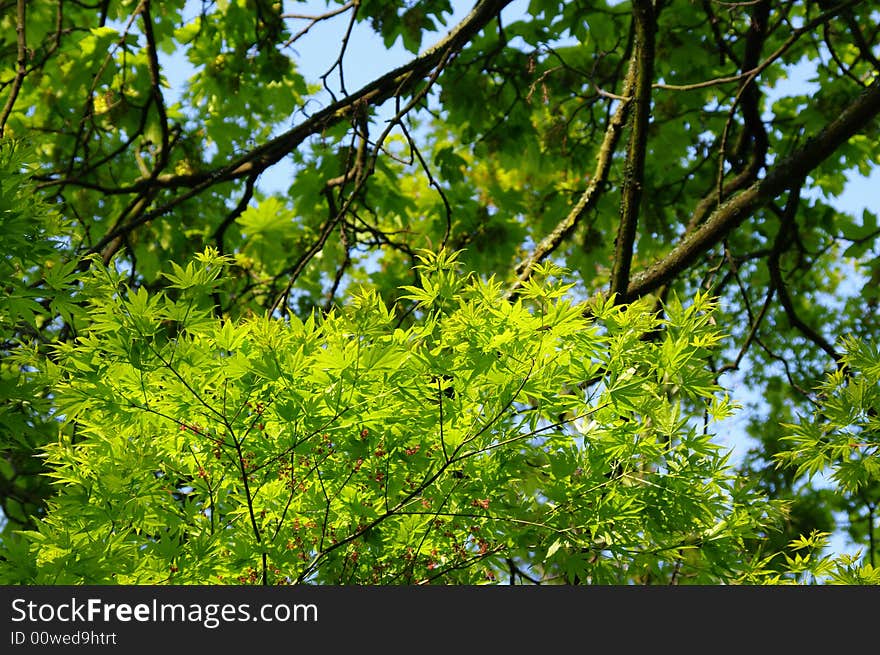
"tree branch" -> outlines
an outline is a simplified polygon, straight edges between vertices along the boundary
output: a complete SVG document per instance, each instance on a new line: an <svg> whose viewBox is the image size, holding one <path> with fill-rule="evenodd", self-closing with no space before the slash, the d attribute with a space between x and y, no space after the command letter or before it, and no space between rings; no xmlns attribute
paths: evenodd
<svg viewBox="0 0 880 655"><path fill-rule="evenodd" d="M565 217L536 247L530 256L520 262L515 269L517 277L506 294L508 300L515 298L523 284L531 277L534 267L555 251L569 235L589 210L593 208L604 190L610 169L613 155L622 132L632 98L638 64L638 52L634 50L624 82L622 98L609 122L597 155L597 164L586 188L578 201Z"/></svg>
<svg viewBox="0 0 880 655"><path fill-rule="evenodd" d="M793 182L805 177L853 136L858 133L880 114L880 78L878 78L817 135L792 152L789 156L768 169L765 177L755 182L742 192L720 205L699 228L687 236L662 259L644 271L633 277L625 295L632 300L653 291L671 280L713 247L754 212L790 187Z"/></svg>
<svg viewBox="0 0 880 655"><path fill-rule="evenodd" d="M790 324L799 331L809 340L829 355L839 367L842 363L842 357L825 338L800 318L795 309L782 275L780 264L780 258L783 252L790 246L795 216L800 199L801 182L792 187L788 200L780 218L780 227L775 239L773 250L767 262L771 283L771 292L775 290Z"/></svg>
<svg viewBox="0 0 880 655"><path fill-rule="evenodd" d="M170 131L164 98L161 88L161 76L157 45L153 30L153 21L150 10L150 1L145 0L141 14L147 44L146 48L151 88L151 94L157 110L162 143L151 174L151 178L156 177L166 166L169 159Z"/></svg>
<svg viewBox="0 0 880 655"><path fill-rule="evenodd" d="M17 54L16 59L17 71L7 100L0 115L0 137L3 136L6 123L12 111L27 72L26 19L26 0L18 0L17 5L16 23L17 45Z"/></svg>

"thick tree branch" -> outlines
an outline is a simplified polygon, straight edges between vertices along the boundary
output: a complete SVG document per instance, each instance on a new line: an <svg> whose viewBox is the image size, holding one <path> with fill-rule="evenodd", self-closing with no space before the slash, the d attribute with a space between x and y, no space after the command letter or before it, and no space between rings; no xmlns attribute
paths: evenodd
<svg viewBox="0 0 880 655"><path fill-rule="evenodd" d="M167 165L169 158L170 134L168 118L163 94L161 88L161 76L157 45L153 30L153 21L150 11L150 2L146 1L143 5L143 9L141 13L147 45L147 55L152 97L158 113L162 143L151 173L151 178L155 178Z"/></svg>
<svg viewBox="0 0 880 655"><path fill-rule="evenodd" d="M757 74L783 53L781 48L759 65L761 52L768 33L770 1L762 0L756 4L751 16L751 22L745 41L742 81L722 133L716 185L698 204L687 225L686 233L693 231L713 209L717 208L725 199L742 190L755 181L765 164L769 143L760 112L760 94L756 81ZM737 105L742 107L744 125L731 156L726 156L726 143ZM730 180L724 180L724 167L728 159L738 173ZM751 155L746 164L742 165L751 147Z"/></svg>
<svg viewBox="0 0 880 655"><path fill-rule="evenodd" d="M0 137L3 136L6 123L12 111L27 72L26 20L26 0L18 0L16 18L17 50L16 60L17 70L10 90L10 94L0 114Z"/></svg>
<svg viewBox="0 0 880 655"><path fill-rule="evenodd" d="M760 92L754 76L748 76L743 82L737 96L742 107L744 127L735 146L733 156L739 160L745 159L748 149L753 148L757 154L749 165L755 175L763 165L768 146L768 139L760 113ZM743 69L758 68L762 49L768 34L768 26L771 4L770 0L764 0L755 6L751 16L750 27L746 36Z"/></svg>
<svg viewBox="0 0 880 655"><path fill-rule="evenodd" d="M515 269L517 277L507 293L507 299L515 298L523 284L531 277L534 267L555 251L574 229L586 213L594 207L604 191L614 153L625 123L632 98L638 64L638 52L634 51L624 83L622 97L614 113L610 119L597 155L597 164L586 188L578 201L565 217L537 246L530 256L520 262Z"/></svg>
<svg viewBox="0 0 880 655"><path fill-rule="evenodd" d="M786 190L796 181L805 177L852 137L858 133L880 114L880 78L876 80L818 134L796 149L787 157L768 169L766 176L718 207L699 228L687 236L662 259L644 271L633 277L627 291L627 298L634 299L651 292L670 281L718 243L755 211Z"/></svg>
<svg viewBox="0 0 880 655"><path fill-rule="evenodd" d="M761 169L764 165L768 146L768 140L759 109L760 92L755 82L755 76L750 75L744 79L736 96L722 132L718 165L716 189L717 195L716 205L720 205L723 199L756 180ZM762 47L766 38L770 7L770 0L761 0L755 6L750 18L750 26L745 39L744 68L757 68ZM744 124L732 153L728 154L726 144L737 106L741 106ZM748 163L733 180L729 191L724 190L725 164L729 162L735 170L742 168L749 150L753 151ZM689 223L689 229L693 228L699 215L696 212ZM706 208L711 208L711 202Z"/></svg>
<svg viewBox="0 0 880 655"><path fill-rule="evenodd" d="M647 130L649 121L655 50L654 44L656 29L654 11L650 0L634 0L633 5L635 44L634 54L636 65L632 112L630 118L630 133L624 170L621 194L619 227L615 243L615 254L611 276L610 293L616 295L618 302L625 303L628 286L644 182L644 171L647 148Z"/></svg>

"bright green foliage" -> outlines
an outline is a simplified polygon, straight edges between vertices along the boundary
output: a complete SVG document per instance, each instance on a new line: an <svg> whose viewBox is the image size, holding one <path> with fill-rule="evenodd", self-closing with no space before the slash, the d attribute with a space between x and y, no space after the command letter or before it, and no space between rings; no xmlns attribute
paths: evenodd
<svg viewBox="0 0 880 655"><path fill-rule="evenodd" d="M873 1L550 0L299 1L239 0L13 0L0 3L0 510L0 578L12 582L490 582L741 583L876 582L878 477L876 451L880 212L872 186L856 205L843 197L853 176L875 175L880 158L880 3Z"/></svg>
<svg viewBox="0 0 880 655"><path fill-rule="evenodd" d="M27 525L42 508L43 500L49 490L47 479L40 477L41 463L33 454L44 442L57 434L57 425L51 418L51 404L47 391L47 382L35 367L42 361L32 337L37 334L58 335L61 322L53 324L51 317L57 316L72 326L80 312L74 301L76 262L64 262L61 251L64 239L69 238L70 228L52 208L40 201L26 177L32 155L22 143L7 141L0 143L0 274L4 286L0 301L0 429L4 445L4 456L0 461L0 480L5 518L20 525Z"/></svg>
<svg viewBox="0 0 880 655"><path fill-rule="evenodd" d="M812 476L831 467L833 480L843 491L856 492L876 484L880 476L880 460L878 456L880 425L878 414L880 407L880 353L870 345L850 340L840 369L829 375L819 390L822 402L813 419L791 427L795 432L786 440L791 442L791 449L781 455L780 459L797 465L797 473Z"/></svg>
<svg viewBox="0 0 880 655"><path fill-rule="evenodd" d="M73 345L59 347L58 363L50 365L59 415L75 429L45 449L58 492L38 530L25 534L36 561L5 572L5 579L33 583L290 582L353 583L484 582L506 574L512 561L535 575L601 583L636 581L732 582L752 573L739 545L773 523L778 510L738 482L699 416L704 410L721 419L731 407L700 360L721 337L708 321L714 306L702 295L686 306L671 301L663 320L641 305L624 308L605 301L573 305L557 283L532 284L517 302L504 301L499 283L461 275L454 255L422 256L419 286L405 290L418 304L419 320L404 330L373 291L355 296L348 307L321 317L233 321L211 317L208 300L226 261L208 250L184 268L175 265L168 292L153 294L129 288L113 269L97 268L85 281L92 324ZM658 339L640 338L657 330Z"/></svg>
<svg viewBox="0 0 880 655"><path fill-rule="evenodd" d="M850 339L843 344L846 348L841 368L829 374L818 390L821 402L812 416L788 427L790 434L784 438L787 448L776 456L780 464L794 467L798 476L805 476L811 480L818 475L828 476L836 492L836 505L848 515L849 535L855 544L868 543L866 558L873 565L880 554L880 548L871 535L871 529L880 499L880 385L880 355L874 345Z"/></svg>

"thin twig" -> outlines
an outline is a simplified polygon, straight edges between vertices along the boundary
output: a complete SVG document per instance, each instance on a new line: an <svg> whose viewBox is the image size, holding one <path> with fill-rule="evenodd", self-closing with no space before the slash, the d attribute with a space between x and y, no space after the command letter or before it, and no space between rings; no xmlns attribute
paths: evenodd
<svg viewBox="0 0 880 655"><path fill-rule="evenodd" d="M12 111L20 91L27 72L26 18L26 0L18 0L16 18L17 52L16 58L17 70L9 95L0 115L0 137L3 137L6 123Z"/></svg>

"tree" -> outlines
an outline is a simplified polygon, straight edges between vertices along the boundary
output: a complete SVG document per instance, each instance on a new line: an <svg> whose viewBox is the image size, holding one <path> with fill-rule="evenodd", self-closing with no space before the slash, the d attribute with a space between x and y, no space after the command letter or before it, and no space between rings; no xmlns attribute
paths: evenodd
<svg viewBox="0 0 880 655"><path fill-rule="evenodd" d="M487 580L634 583L877 582L875 525L878 488L877 215L854 215L835 202L852 170L867 176L876 164L880 91L877 2L531 2L520 16L503 0L481 0L433 46L421 48L453 12L450 2L337 2L309 15L291 2L4 2L0 49L4 248L8 282L0 322L4 335L3 580L15 582L478 582ZM412 53L407 62L356 90L346 83L349 36L359 29ZM763 396L764 406L745 409L757 445L734 467L715 437L745 391ZM340 45L319 80L302 74L296 48L327 21L340 25ZM839 511L858 556L822 552ZM195 72L180 90L166 79L184 57ZM787 75L804 70L812 88L780 89ZM280 170L290 174L286 189L271 192L263 183Z"/></svg>

